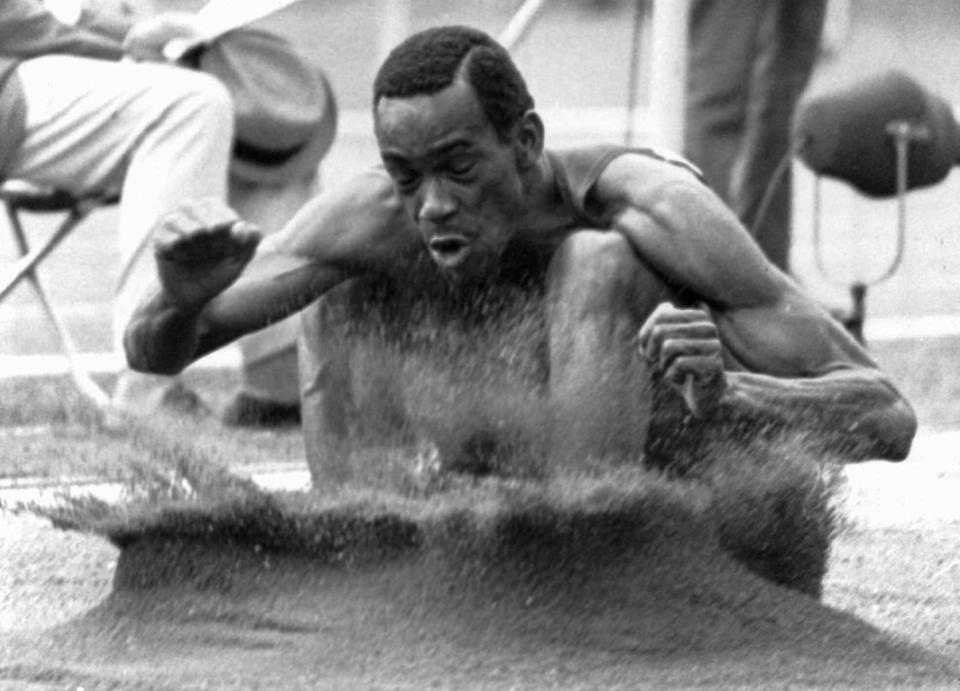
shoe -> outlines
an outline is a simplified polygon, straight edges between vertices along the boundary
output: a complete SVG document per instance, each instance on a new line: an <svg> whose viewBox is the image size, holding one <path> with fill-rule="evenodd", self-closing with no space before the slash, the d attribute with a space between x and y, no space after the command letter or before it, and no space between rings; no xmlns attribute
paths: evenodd
<svg viewBox="0 0 960 691"><path fill-rule="evenodd" d="M258 398L240 391L223 412L222 421L225 426L234 427L274 428L298 426L301 422L300 403L282 403Z"/></svg>
<svg viewBox="0 0 960 691"><path fill-rule="evenodd" d="M160 400L160 406L163 410L186 416L198 417L209 416L212 412L210 408L196 392L179 381L175 381L172 385L165 389Z"/></svg>
<svg viewBox="0 0 960 691"><path fill-rule="evenodd" d="M146 419L162 411L182 416L201 417L210 415L212 411L204 402L199 395L179 380L127 371L120 375L112 398L105 410L103 420L105 429L120 432L128 429L130 421Z"/></svg>
<svg viewBox="0 0 960 691"><path fill-rule="evenodd" d="M124 370L118 377L111 400L110 407L118 413L134 417L148 417L162 410L188 415L209 414L210 409L195 392L184 384L179 378L139 373L131 370Z"/></svg>

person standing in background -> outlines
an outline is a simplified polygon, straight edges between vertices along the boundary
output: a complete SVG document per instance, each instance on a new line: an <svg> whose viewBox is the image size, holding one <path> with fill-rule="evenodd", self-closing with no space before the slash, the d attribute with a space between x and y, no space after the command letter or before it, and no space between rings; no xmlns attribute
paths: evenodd
<svg viewBox="0 0 960 691"><path fill-rule="evenodd" d="M794 110L812 74L820 48L826 11L827 0L692 0L690 11L684 154L703 171L706 181L739 217L773 264L788 272L791 241L791 175L789 166L791 126Z"/></svg>

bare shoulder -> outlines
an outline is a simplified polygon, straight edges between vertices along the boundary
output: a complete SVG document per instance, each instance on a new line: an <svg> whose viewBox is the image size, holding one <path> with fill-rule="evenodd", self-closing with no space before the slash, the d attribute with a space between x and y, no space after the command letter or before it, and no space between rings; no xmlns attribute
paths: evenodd
<svg viewBox="0 0 960 691"><path fill-rule="evenodd" d="M644 240L655 236L657 245L667 236L674 242L686 245L684 251L695 250L708 253L712 245L719 243L734 246L757 259L759 250L753 247L748 234L734 214L691 168L670 158L629 152L613 159L600 175L592 192L595 203L602 208L612 227L626 232L637 243L645 246Z"/></svg>
<svg viewBox="0 0 960 691"><path fill-rule="evenodd" d="M679 197L691 198L711 206L716 201L712 193L697 176L692 168L687 167L681 159L666 152L657 152L657 156L636 152L627 152L611 160L599 177L593 192L598 202L615 205L626 204L644 207Z"/></svg>
<svg viewBox="0 0 960 691"><path fill-rule="evenodd" d="M346 181L332 183L303 207L285 227L282 232L268 238L269 244L278 251L338 264L348 264L359 267L372 266L415 245L417 238L416 228L406 216L389 178L381 168L373 168Z"/></svg>
<svg viewBox="0 0 960 691"><path fill-rule="evenodd" d="M647 155L628 153L614 159L603 172L594 190L595 201L604 206L612 228L628 239L639 256L671 282L687 289L715 307L775 305L785 296L788 287L783 274L766 260L759 248L733 213L692 171L681 165Z"/></svg>

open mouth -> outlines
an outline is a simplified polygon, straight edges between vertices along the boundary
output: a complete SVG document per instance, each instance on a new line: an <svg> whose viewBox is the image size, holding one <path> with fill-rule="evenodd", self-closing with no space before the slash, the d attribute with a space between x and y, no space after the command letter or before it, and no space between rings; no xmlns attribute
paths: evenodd
<svg viewBox="0 0 960 691"><path fill-rule="evenodd" d="M467 240L460 236L439 236L430 240L428 245L431 253L435 261L442 266L446 268L455 268L465 261L469 253L469 244Z"/></svg>

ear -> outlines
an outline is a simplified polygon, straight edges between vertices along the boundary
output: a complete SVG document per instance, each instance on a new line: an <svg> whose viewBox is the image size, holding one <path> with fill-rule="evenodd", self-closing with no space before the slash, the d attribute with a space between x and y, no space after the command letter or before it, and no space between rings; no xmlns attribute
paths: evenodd
<svg viewBox="0 0 960 691"><path fill-rule="evenodd" d="M539 115L533 110L528 110L522 117L517 126L516 133L514 138L515 158L518 168L525 170L535 165L542 155L544 146L544 125Z"/></svg>

